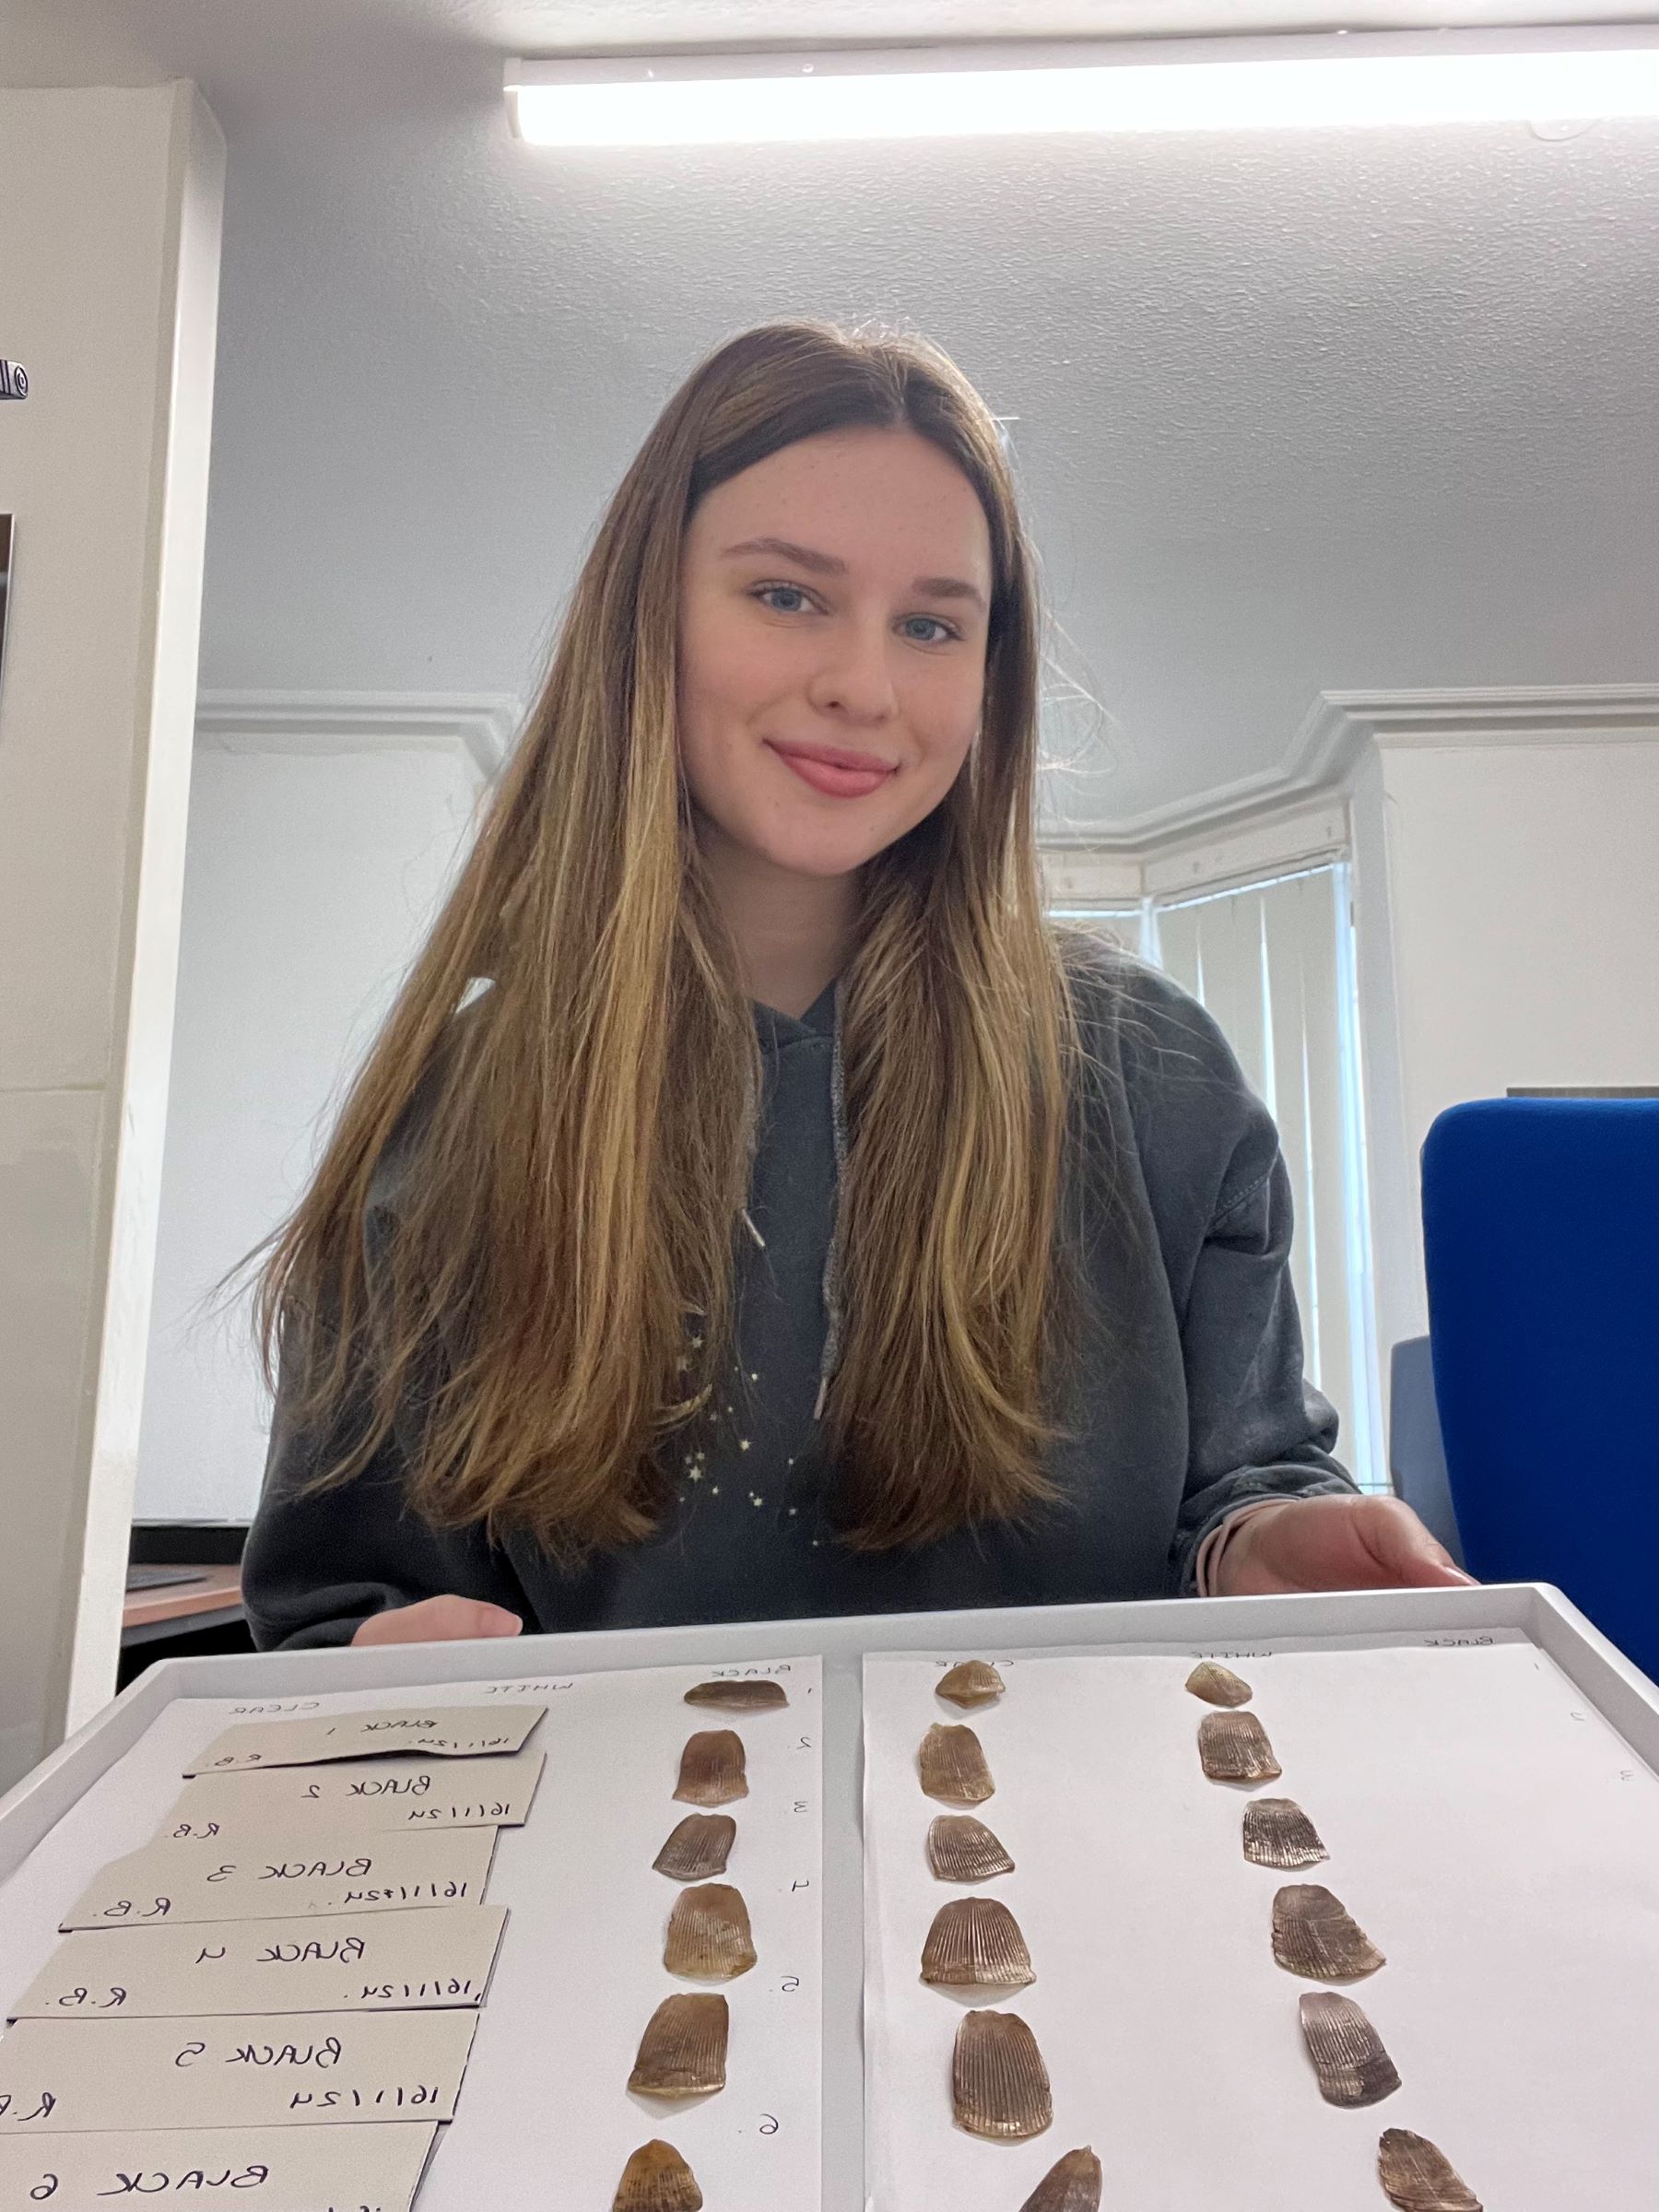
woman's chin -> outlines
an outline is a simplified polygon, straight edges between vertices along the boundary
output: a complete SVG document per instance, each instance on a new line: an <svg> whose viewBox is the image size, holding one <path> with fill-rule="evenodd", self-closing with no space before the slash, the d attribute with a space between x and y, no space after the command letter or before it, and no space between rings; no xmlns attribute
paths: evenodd
<svg viewBox="0 0 1659 2212"><path fill-rule="evenodd" d="M751 845L750 850L781 871L816 879L833 879L855 872L892 841L892 835L866 827L828 828L820 824L803 824L792 834L774 833Z"/></svg>

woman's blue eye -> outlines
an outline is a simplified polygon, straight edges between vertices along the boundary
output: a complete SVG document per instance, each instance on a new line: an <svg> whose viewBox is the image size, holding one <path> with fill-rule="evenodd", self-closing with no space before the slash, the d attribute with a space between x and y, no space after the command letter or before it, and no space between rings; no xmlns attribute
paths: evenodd
<svg viewBox="0 0 1659 2212"><path fill-rule="evenodd" d="M785 583L758 586L752 594L758 602L766 604L771 610L786 614L801 611L802 604L809 604L804 588ZM912 617L904 619L912 631L912 641L921 644L937 644L954 640L959 634L941 618L930 617ZM779 606L772 604L780 594L793 600L796 605ZM912 633L916 624L936 634L918 638Z"/></svg>

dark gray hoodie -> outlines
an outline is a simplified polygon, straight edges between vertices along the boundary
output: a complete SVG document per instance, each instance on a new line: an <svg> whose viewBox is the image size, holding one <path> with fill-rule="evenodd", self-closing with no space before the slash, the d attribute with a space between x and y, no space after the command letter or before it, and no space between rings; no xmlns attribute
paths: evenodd
<svg viewBox="0 0 1659 2212"><path fill-rule="evenodd" d="M1335 1460L1335 1414L1302 1379L1300 1333L1288 1266L1292 1218L1288 1181L1271 1121L1209 1016L1160 974L1103 950L1073 982L1091 1068L1084 1109L1089 1156L1109 1162L1112 1199L1080 1197L1088 1277L1099 1305L1100 1337L1068 1382L1062 1417L1071 1433L1045 1463L1060 1500L1020 1527L993 1524L897 1553L856 1553L835 1539L815 1413L841 1337L834 1230L839 1159L844 1159L835 985L798 1019L756 1006L766 1080L738 1312L739 1365L712 1427L674 1453L675 1499L653 1538L564 1571L526 1536L494 1547L478 1530L434 1533L406 1509L404 1459L395 1432L356 1481L312 1496L300 1495L332 1441L295 1427L280 1377L264 1496L245 1551L241 1587L260 1646L341 1643L371 1613L449 1591L506 1606L539 1631L1166 1595L1193 1586L1195 1551L1209 1530L1250 1500L1352 1490ZM388 1166L371 1200L370 1250L395 1210L399 1169Z"/></svg>

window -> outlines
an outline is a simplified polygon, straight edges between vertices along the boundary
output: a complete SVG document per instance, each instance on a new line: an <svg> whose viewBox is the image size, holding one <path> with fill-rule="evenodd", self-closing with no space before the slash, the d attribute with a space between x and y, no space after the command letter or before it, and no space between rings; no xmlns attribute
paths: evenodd
<svg viewBox="0 0 1659 2212"><path fill-rule="evenodd" d="M1356 985L1347 865L1333 861L1225 889L1146 900L1139 905L1055 908L1056 917L1102 924L1130 951L1161 968L1213 1014L1277 1124L1292 1185L1296 1220L1291 1266L1303 1330L1307 1373L1342 1417L1338 1453L1364 1488L1386 1489L1371 1298Z"/></svg>

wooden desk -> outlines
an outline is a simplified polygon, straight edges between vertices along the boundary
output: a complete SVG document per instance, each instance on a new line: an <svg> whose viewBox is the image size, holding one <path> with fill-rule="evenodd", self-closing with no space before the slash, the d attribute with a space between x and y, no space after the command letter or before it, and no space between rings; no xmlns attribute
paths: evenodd
<svg viewBox="0 0 1659 2212"><path fill-rule="evenodd" d="M228 1625L243 1618L238 1566L212 1566L187 1570L201 1580L135 1592L128 1595L124 1606L122 1641L123 1648L157 1638Z"/></svg>

